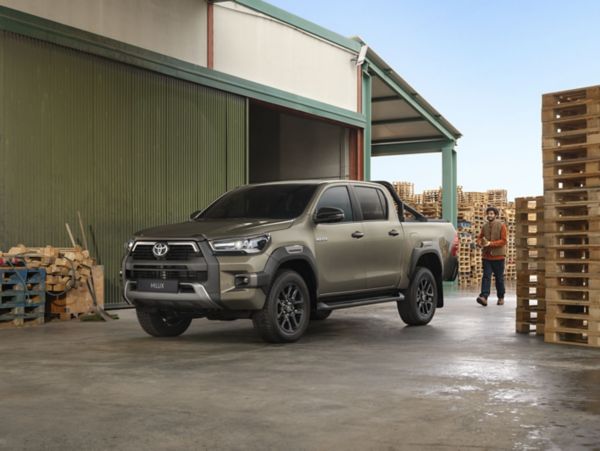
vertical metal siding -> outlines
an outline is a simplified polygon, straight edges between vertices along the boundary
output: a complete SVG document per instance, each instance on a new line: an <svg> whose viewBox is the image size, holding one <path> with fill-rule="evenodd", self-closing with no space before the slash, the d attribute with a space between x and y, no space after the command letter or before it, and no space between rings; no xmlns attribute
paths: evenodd
<svg viewBox="0 0 600 451"><path fill-rule="evenodd" d="M244 98L80 52L9 33L0 33L0 250L21 242L36 246L48 244L63 246L69 245L64 225L68 221L75 227L77 210L81 211L85 223L91 227L97 247L96 257L105 265L107 302L114 305L122 303L118 274L123 242L137 230L154 225L186 220L190 212L203 207L227 189L246 182L246 107Z"/></svg>

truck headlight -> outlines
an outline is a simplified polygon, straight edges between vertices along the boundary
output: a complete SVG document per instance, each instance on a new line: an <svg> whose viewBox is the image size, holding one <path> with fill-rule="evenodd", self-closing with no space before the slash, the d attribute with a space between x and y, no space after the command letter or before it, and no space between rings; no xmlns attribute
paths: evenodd
<svg viewBox="0 0 600 451"><path fill-rule="evenodd" d="M130 252L132 250L135 243L135 241L134 239L130 239L124 243L124 248L125 248L127 252Z"/></svg>
<svg viewBox="0 0 600 451"><path fill-rule="evenodd" d="M213 251L218 254L254 254L262 252L267 246L271 238L269 234L265 234L265 235L217 240L209 241L209 243Z"/></svg>

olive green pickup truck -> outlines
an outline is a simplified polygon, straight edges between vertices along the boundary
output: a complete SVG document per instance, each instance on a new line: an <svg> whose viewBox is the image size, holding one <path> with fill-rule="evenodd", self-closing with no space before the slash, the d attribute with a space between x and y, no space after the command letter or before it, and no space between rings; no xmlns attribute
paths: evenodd
<svg viewBox="0 0 600 451"><path fill-rule="evenodd" d="M401 201L388 182L331 181L290 181L242 186L226 193L202 211L193 212L189 221L142 230L126 243L127 252L123 260L122 271L125 299L135 306L139 323L148 334L160 337L181 335L195 317L216 320L251 319L262 339L271 342L291 342L301 338L311 320L324 320L333 310L396 301L400 317L408 325L423 325L430 322L436 309L443 306L443 281L455 280L457 273L458 236L449 222L428 220Z"/></svg>

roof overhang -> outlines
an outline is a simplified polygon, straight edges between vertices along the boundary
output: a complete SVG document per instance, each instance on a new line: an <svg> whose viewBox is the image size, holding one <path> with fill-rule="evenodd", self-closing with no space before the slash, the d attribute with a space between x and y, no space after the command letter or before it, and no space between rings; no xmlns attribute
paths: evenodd
<svg viewBox="0 0 600 451"><path fill-rule="evenodd" d="M462 136L460 132L421 96L380 57L370 47L367 52L365 69L371 78L371 140L373 156L436 152L446 147L455 145L457 140ZM363 41L356 36L354 39L364 45Z"/></svg>

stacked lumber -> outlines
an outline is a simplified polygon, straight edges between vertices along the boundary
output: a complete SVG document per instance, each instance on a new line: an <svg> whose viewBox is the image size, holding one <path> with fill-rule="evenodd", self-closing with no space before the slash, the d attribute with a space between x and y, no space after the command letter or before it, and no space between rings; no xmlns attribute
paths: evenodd
<svg viewBox="0 0 600 451"><path fill-rule="evenodd" d="M85 250L78 246L70 248L59 248L51 246L41 247L27 247L20 244L10 249L6 254L0 253L0 258L12 259L18 264L23 263L27 268L34 269L45 269L46 279L45 278L46 291L51 292L62 292L75 286L83 285L85 286L92 273L92 268L95 264L94 260L90 257L89 251Z"/></svg>
<svg viewBox="0 0 600 451"><path fill-rule="evenodd" d="M546 309L545 342L600 347L600 85L588 88L545 94L542 99L544 202L544 213L546 248Z"/></svg>
<svg viewBox="0 0 600 451"><path fill-rule="evenodd" d="M516 291L517 296L516 317L516 333L534 333L538 335L544 335L545 315L546 311L545 302L545 264L543 223L544 219L544 200L543 196L518 198L515 200L516 206L516 234L515 238L517 258L516 263L518 273Z"/></svg>

